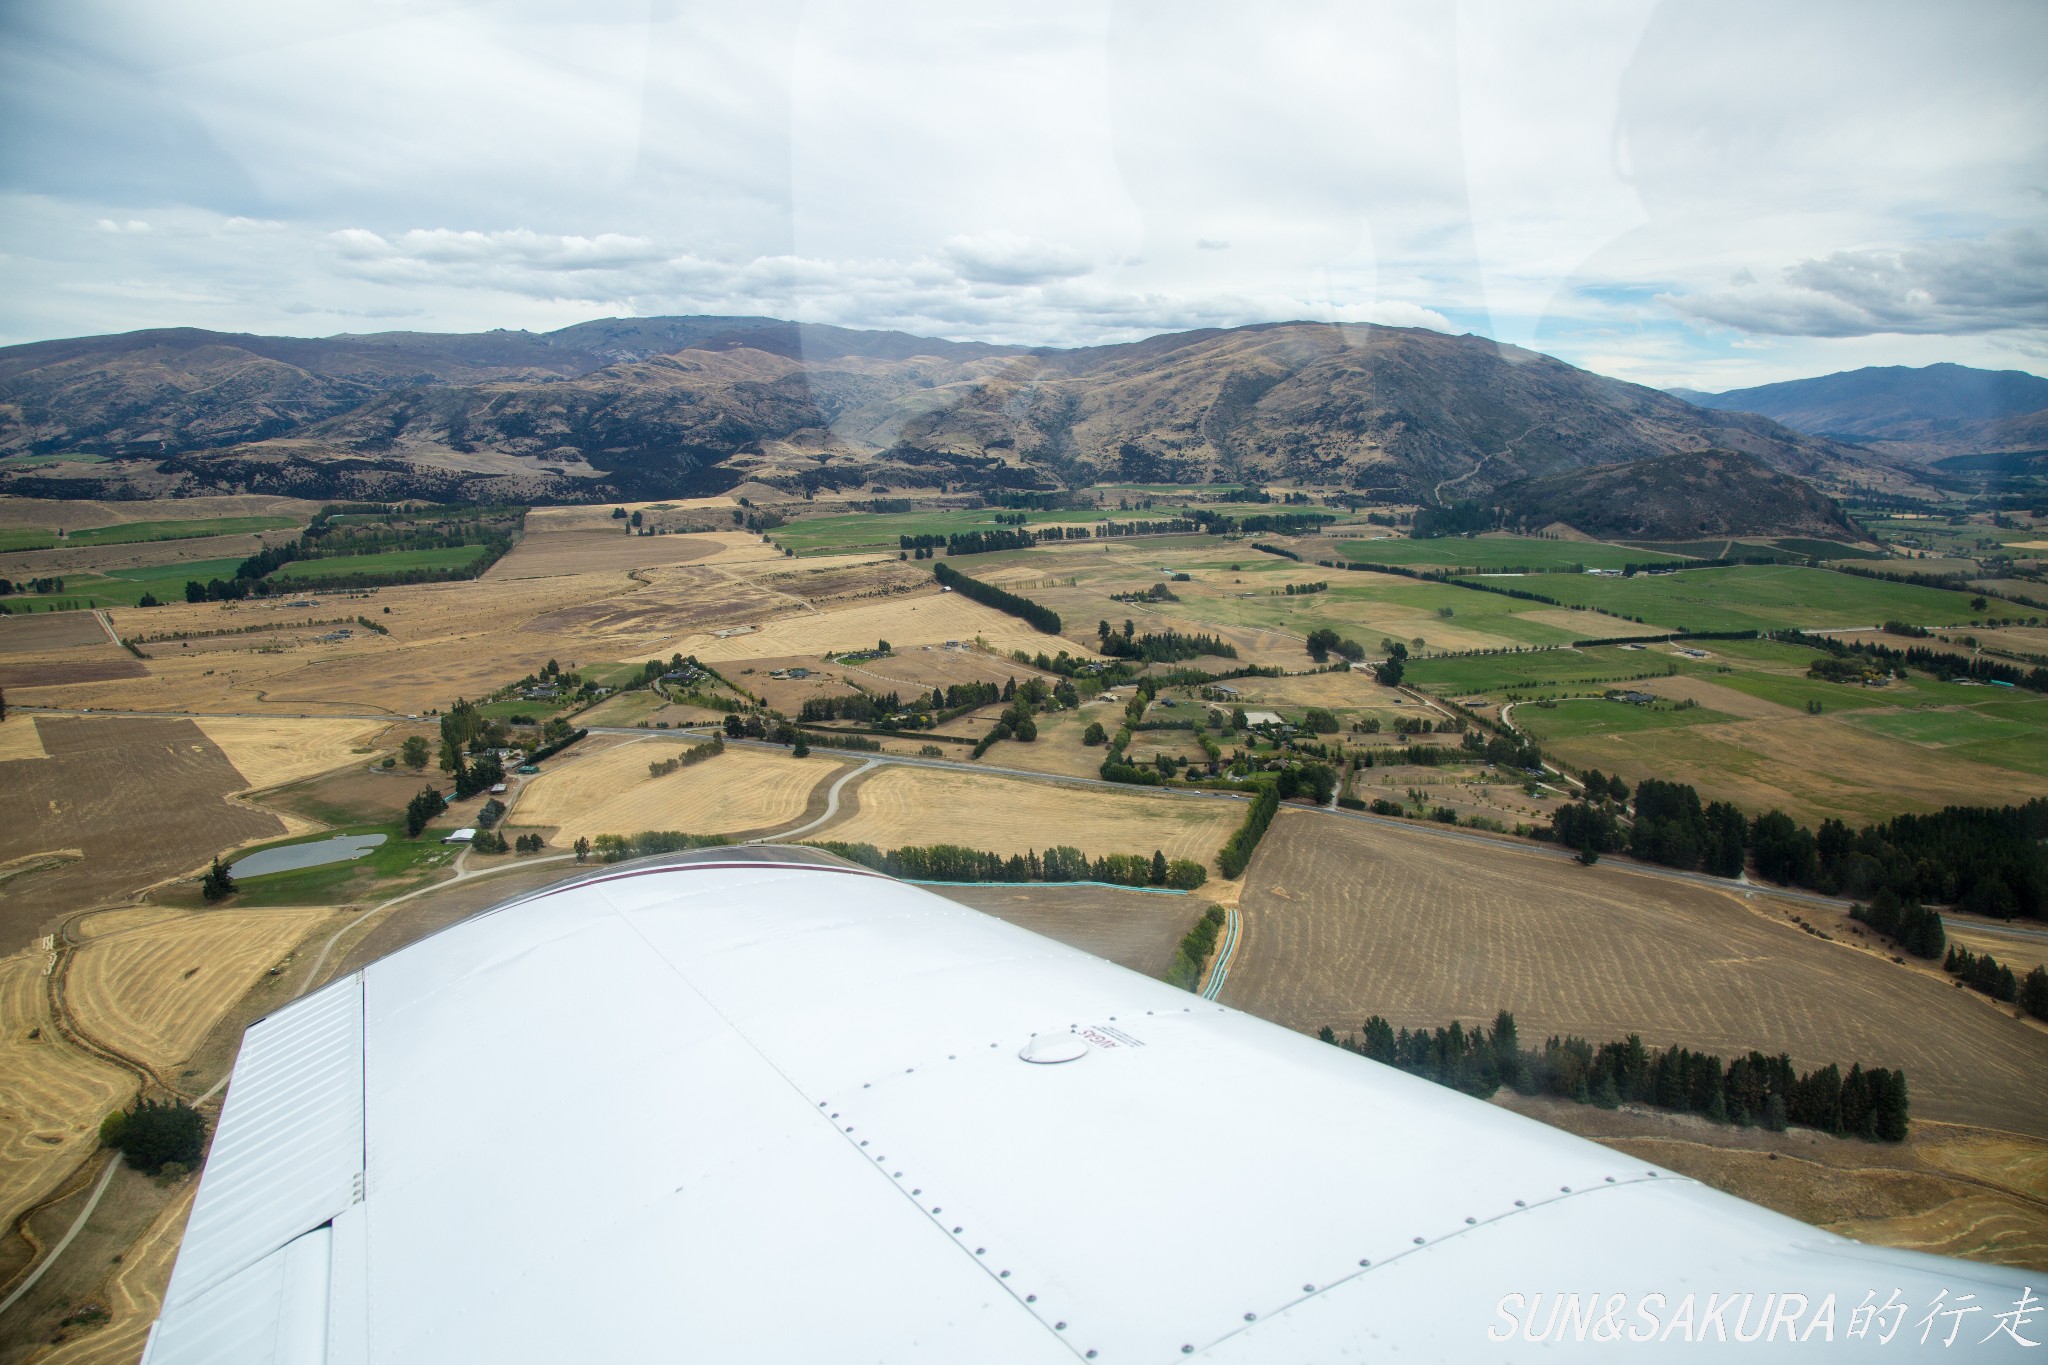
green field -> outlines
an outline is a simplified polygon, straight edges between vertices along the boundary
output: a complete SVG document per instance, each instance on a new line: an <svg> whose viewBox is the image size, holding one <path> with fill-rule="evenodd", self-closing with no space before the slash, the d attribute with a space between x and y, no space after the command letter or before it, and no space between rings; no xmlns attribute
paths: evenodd
<svg viewBox="0 0 2048 1365"><path fill-rule="evenodd" d="M1351 562L1423 567L1466 567L1484 570L1519 569L1566 570L1575 565L1587 568L1621 568L1630 563L1680 562L1674 554L1610 544L1489 535L1474 538L1446 537L1419 540L1402 538L1342 542L1338 550Z"/></svg>
<svg viewBox="0 0 2048 1365"><path fill-rule="evenodd" d="M24 551L50 548L57 544L53 533L39 528L0 529L0 552Z"/></svg>
<svg viewBox="0 0 2048 1365"><path fill-rule="evenodd" d="M459 850L438 841L456 826L445 822L425 830L417 840L406 840L402 825L355 825L267 843L235 855L239 858L264 849L327 839L335 834L387 834L386 842L357 859L261 876L237 877L237 904L259 906L336 904L347 900L354 894L381 880L429 874L451 863Z"/></svg>
<svg viewBox="0 0 2048 1365"><path fill-rule="evenodd" d="M71 531L64 542L70 545L108 545L184 539L247 533L292 527L299 523L295 518L279 516L245 516L184 520L144 521Z"/></svg>
<svg viewBox="0 0 2048 1365"><path fill-rule="evenodd" d="M770 532L771 540L796 552L797 556L898 549L900 536L951 535L974 531L1013 529L997 522L996 517L1021 515L1002 508L916 511L908 513L860 513L809 518L790 522ZM1190 508L1177 504L1140 510L1121 510L1115 507L1022 511L1026 526L1063 525L1091 526L1104 521L1161 521L1190 516ZM1328 509L1249 503L1205 503L1202 510L1233 516L1310 512Z"/></svg>
<svg viewBox="0 0 2048 1365"><path fill-rule="evenodd" d="M470 545L417 550L405 550L298 561L287 564L270 574L270 580L313 583L363 574L383 574L422 570L443 570L464 568L475 563L488 552L484 545Z"/></svg>
<svg viewBox="0 0 2048 1365"><path fill-rule="evenodd" d="M1916 585L1862 578L1804 566L1768 565L1692 570L1622 579L1567 575L1548 576L1528 586L1568 605L1583 606L1634 620L1648 629L1707 631L1798 628L1817 629L1870 626L1892 619L1931 627L1971 620L1970 595ZM1614 633L1627 629L1617 622Z"/></svg>

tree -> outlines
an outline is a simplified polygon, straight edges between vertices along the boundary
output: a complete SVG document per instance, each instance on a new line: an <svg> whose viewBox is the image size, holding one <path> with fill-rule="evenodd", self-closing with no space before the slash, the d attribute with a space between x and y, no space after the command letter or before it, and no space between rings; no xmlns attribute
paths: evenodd
<svg viewBox="0 0 2048 1365"><path fill-rule="evenodd" d="M400 755L406 766L414 771L419 771L423 769L430 755L430 748L426 739L419 735L411 735L401 745Z"/></svg>
<svg viewBox="0 0 2048 1365"><path fill-rule="evenodd" d="M799 731L792 745L792 757L803 758L809 756L811 749L806 737Z"/></svg>
<svg viewBox="0 0 2048 1365"><path fill-rule="evenodd" d="M216 855L209 870L202 879L201 888L204 899L209 902L217 902L236 892L237 888L228 868Z"/></svg>
<svg viewBox="0 0 2048 1365"><path fill-rule="evenodd" d="M1168 863L1162 851L1155 850L1151 864L1151 884L1155 886L1163 886L1167 884L1168 870Z"/></svg>
<svg viewBox="0 0 2048 1365"><path fill-rule="evenodd" d="M205 1138L205 1123L203 1117L179 1099L166 1104L144 1099L134 1110L110 1114L100 1127L101 1141L120 1150L132 1168L151 1174L157 1174L172 1162L187 1170L198 1163Z"/></svg>
<svg viewBox="0 0 2048 1365"><path fill-rule="evenodd" d="M588 837L580 837L575 841L574 848L575 858L578 863L586 862L591 846Z"/></svg>
<svg viewBox="0 0 2048 1365"><path fill-rule="evenodd" d="M1325 627L1312 630L1306 638L1307 651L1313 661L1319 663L1327 662L1330 651L1338 644L1339 637L1334 630Z"/></svg>
<svg viewBox="0 0 2048 1365"><path fill-rule="evenodd" d="M416 838L425 828L429 821L447 809L447 802L437 790L429 784L413 797L406 807L405 822L407 837Z"/></svg>
<svg viewBox="0 0 2048 1365"><path fill-rule="evenodd" d="M2026 1012L2037 1018L2048 1019L2048 970L2036 965L2026 976L2020 986L2018 994L2019 1003Z"/></svg>
<svg viewBox="0 0 2048 1365"><path fill-rule="evenodd" d="M195 580L188 580L185 586L185 600L189 603L203 603L208 599L205 585Z"/></svg>
<svg viewBox="0 0 2048 1365"><path fill-rule="evenodd" d="M1090 722L1083 733L1082 743L1087 746L1098 746L1106 743L1107 735L1104 727L1099 721Z"/></svg>
<svg viewBox="0 0 2048 1365"><path fill-rule="evenodd" d="M1973 612L1981 613L1987 610L1988 604L1987 599L1982 596L1976 596L1971 599L1970 607Z"/></svg>

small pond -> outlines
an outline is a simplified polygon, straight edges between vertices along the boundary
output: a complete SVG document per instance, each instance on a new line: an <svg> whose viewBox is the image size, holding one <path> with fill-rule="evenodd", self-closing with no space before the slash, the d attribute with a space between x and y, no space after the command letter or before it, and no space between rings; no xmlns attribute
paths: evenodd
<svg viewBox="0 0 2048 1365"><path fill-rule="evenodd" d="M236 877L250 877L314 867L358 858L385 842L387 836L381 833L350 835L337 835L326 839L271 848L243 856L230 866Z"/></svg>

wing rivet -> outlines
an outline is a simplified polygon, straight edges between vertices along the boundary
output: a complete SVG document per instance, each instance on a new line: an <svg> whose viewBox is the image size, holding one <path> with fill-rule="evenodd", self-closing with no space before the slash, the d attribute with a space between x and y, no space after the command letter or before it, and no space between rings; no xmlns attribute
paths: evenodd
<svg viewBox="0 0 2048 1365"><path fill-rule="evenodd" d="M1365 1259L1361 1259L1357 1264L1361 1267L1369 1267L1371 1263L1369 1258Z"/></svg>
<svg viewBox="0 0 2048 1365"><path fill-rule="evenodd" d="M985 1254L985 1248L977 1247L974 1253L978 1256Z"/></svg>
<svg viewBox="0 0 2048 1365"><path fill-rule="evenodd" d="M1009 1270L1005 1269L1000 1272L999 1278L1008 1278L1011 1273Z"/></svg>
<svg viewBox="0 0 2048 1365"><path fill-rule="evenodd" d="M1303 1293L1313 1293L1315 1289L1314 1284L1303 1284Z"/></svg>
<svg viewBox="0 0 2048 1365"><path fill-rule="evenodd" d="M962 1232L962 1228L956 1225L952 1230L955 1235L957 1235Z"/></svg>
<svg viewBox="0 0 2048 1365"><path fill-rule="evenodd" d="M1256 1313L1252 1312L1247 1312L1243 1314L1243 1319L1248 1322L1256 1320Z"/></svg>
<svg viewBox="0 0 2048 1365"><path fill-rule="evenodd" d="M1423 1245L1425 1242L1425 1238L1418 1236L1412 1239L1414 1245Z"/></svg>
<svg viewBox="0 0 2048 1365"><path fill-rule="evenodd" d="M1520 1208L1526 1208L1527 1206L1525 1200L1514 1200L1515 1207Z"/></svg>
<svg viewBox="0 0 2048 1365"><path fill-rule="evenodd" d="M861 1140L859 1144L861 1147L865 1147L869 1145L869 1140Z"/></svg>
<svg viewBox="0 0 2048 1365"><path fill-rule="evenodd" d="M921 1189L914 1188L912 1192L913 1196L921 1195Z"/></svg>
<svg viewBox="0 0 2048 1365"><path fill-rule="evenodd" d="M1085 1352L1085 1359L1095 1359L1098 1353L1095 1349L1090 1349Z"/></svg>
<svg viewBox="0 0 2048 1365"><path fill-rule="evenodd" d="M1615 1178L1611 1176L1605 1178L1606 1183L1616 1183Z"/></svg>
<svg viewBox="0 0 2048 1365"><path fill-rule="evenodd" d="M1195 1348L1190 1344L1184 1344L1181 1349L1183 1354L1193 1354Z"/></svg>
<svg viewBox="0 0 2048 1365"><path fill-rule="evenodd" d="M1037 1299L1036 1294L1027 1294L1026 1299L1026 1303L1035 1303Z"/></svg>
<svg viewBox="0 0 2048 1365"><path fill-rule="evenodd" d="M872 1083L863 1083L863 1089L871 1088Z"/></svg>
<svg viewBox="0 0 2048 1365"><path fill-rule="evenodd" d="M1476 1225L1476 1218L1468 1216L1464 1221L1468 1225Z"/></svg>
<svg viewBox="0 0 2048 1365"><path fill-rule="evenodd" d="M1567 1186L1561 1186L1559 1191L1566 1193L1571 1193L1571 1187Z"/></svg>
<svg viewBox="0 0 2048 1365"><path fill-rule="evenodd" d="M1066 1330L1067 1324L1063 1321L1057 1321L1055 1324L1055 1330Z"/></svg>

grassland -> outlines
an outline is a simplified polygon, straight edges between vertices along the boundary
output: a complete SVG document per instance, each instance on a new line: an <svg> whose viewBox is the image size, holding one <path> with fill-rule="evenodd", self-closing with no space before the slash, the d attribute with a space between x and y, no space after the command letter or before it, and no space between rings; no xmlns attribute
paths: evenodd
<svg viewBox="0 0 2048 1365"><path fill-rule="evenodd" d="M422 885L454 862L457 851L439 840L455 826L456 815L448 815L426 829L418 839L407 839L398 824L358 824L294 836L238 850L237 859L265 849L324 839L336 834L384 834L386 840L359 858L305 868L237 878L237 905L268 907L324 905L381 898ZM181 899L196 903L196 896L188 892Z"/></svg>
<svg viewBox="0 0 2048 1365"><path fill-rule="evenodd" d="M1396 538L1341 542L1337 549L1351 562L1437 568L1568 570L1573 565L1589 568L1621 568L1628 564L1681 563L1680 555L1613 544L1508 536L1485 535L1476 537Z"/></svg>
<svg viewBox="0 0 2048 1365"><path fill-rule="evenodd" d="M1637 1033L1655 1047L1678 1043L1723 1054L1784 1051L1803 1067L1854 1061L1906 1069L1916 1116L2048 1137L2048 1115L2035 1100L2035 1079L2048 1067L2048 1036L1952 988L1938 972L1896 966L1877 952L1815 938L1731 892L1653 879L1509 847L1481 857L1469 843L1357 821L1284 810L1255 855L1243 892L1244 938L1222 999L1300 1030L1356 1030L1374 1012L1404 1027L1489 1020L1502 1007L1514 1011L1525 1040L1569 1032L1603 1041Z"/></svg>
<svg viewBox="0 0 2048 1365"><path fill-rule="evenodd" d="M1770 565L1704 569L1621 578L1563 575L1548 575L1527 586L1568 605L1594 609L1625 619L1622 623L1590 621L1589 635L1627 634L1629 620L1665 630L1716 631L1840 628L1896 620L1924 626L1947 625L1971 620L1970 595L1917 585L1856 577L1800 566Z"/></svg>

